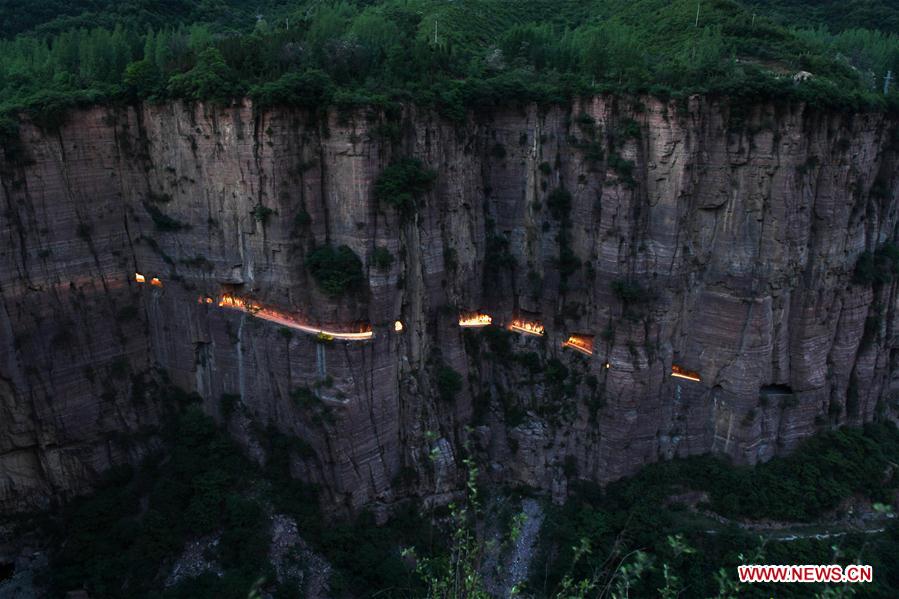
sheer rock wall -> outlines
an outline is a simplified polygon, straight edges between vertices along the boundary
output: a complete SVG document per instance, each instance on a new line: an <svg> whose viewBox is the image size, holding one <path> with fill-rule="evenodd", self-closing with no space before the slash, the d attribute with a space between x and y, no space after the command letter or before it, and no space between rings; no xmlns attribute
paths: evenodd
<svg viewBox="0 0 899 599"><path fill-rule="evenodd" d="M562 497L571 479L614 480L658 459L716 451L750 464L783 453L817 429L889 415L898 385L895 284L853 284L858 256L896 239L897 125L881 115L838 115L795 106L762 105L741 112L699 97L679 106L653 100L595 99L565 108L498 109L458 124L410 107L396 122L369 110L313 116L288 109L256 114L249 103L223 108L175 104L75 111L59 131L47 132L25 122L0 159L0 510L26 510L88 489L99 473L114 464L138 461L152 446L163 408L144 390L161 376L202 396L204 405L254 456L263 461L274 429L291 440L294 474L318 484L334 509L386 505L405 495L439 499L458 487L462 456L475 454L493 479L537 486ZM408 219L373 200L373 184L384 167L402 155L418 157L438 174L434 186ZM309 250L322 243L347 244L364 261L368 290L339 299L322 293L303 265ZM372 323L373 341L325 341L201 300L229 290L313 324L338 331L359 322ZM520 314L544 323L544 338L462 331L456 321L462 310L484 310L500 325ZM461 373L464 387L451 402L440 398L437 372L446 365ZM590 358L560 345L572 333L595 336ZM385 245L396 258L387 272L369 265L373 250ZM701 383L670 377L673 363L701 375ZM558 187L571 193L570 210L547 201ZM161 279L162 287L136 283L134 272ZM240 395L233 410L223 409L222 394Z"/></svg>

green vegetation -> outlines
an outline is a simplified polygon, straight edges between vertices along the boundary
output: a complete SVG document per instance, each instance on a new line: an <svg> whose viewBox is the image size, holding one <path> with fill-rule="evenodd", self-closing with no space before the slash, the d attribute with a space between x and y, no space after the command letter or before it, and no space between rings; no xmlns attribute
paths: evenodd
<svg viewBox="0 0 899 599"><path fill-rule="evenodd" d="M863 28L894 32L899 31L899 14L894 3L884 0L818 0L811 2L804 0L749 0L745 3L754 11L770 17L779 23L792 24L813 28L823 26L832 31L840 32L851 29Z"/></svg>
<svg viewBox="0 0 899 599"><path fill-rule="evenodd" d="M722 593L719 570L734 586L736 566L741 563L871 563L887 572L899 567L899 524L890 523L887 532L876 537L858 532L841 539L803 540L762 543L758 535L715 521L669 498L697 490L708 494L708 503L696 506L700 510L710 510L729 518L775 519L788 522L809 521L826 515L844 500L856 494L887 502L899 484L891 466L899 456L899 432L891 423L829 432L807 441L793 454L753 468L731 465L710 456L667 462L648 467L636 476L610 485L605 490L583 483L563 507L551 509L543 528L548 532L535 562L546 566L535 571L528 588L539 596L552 596L568 579L589 581L619 576L609 564L636 564L633 551L645 553L645 567L632 586L631 596L652 596L669 582L670 575L689 587L689 595L699 597L758 596L819 597L823 586L796 587L758 585ZM864 596L895 597L899 576L875 576L875 584L862 592ZM692 551L672 551L671 538Z"/></svg>
<svg viewBox="0 0 899 599"><path fill-rule="evenodd" d="M323 245L310 252L305 261L306 266L322 290L329 295L336 297L352 292L359 292L365 284L365 276L363 272L361 259L347 246L343 245L336 248L330 245Z"/></svg>
<svg viewBox="0 0 899 599"><path fill-rule="evenodd" d="M267 219L276 212L273 209L263 205L264 204L259 203L251 210L251 214L256 221L264 225L269 220Z"/></svg>
<svg viewBox="0 0 899 599"><path fill-rule="evenodd" d="M420 196L430 190L436 177L436 173L426 168L420 160L412 158L405 158L393 163L384 169L374 184L374 196L380 202L394 207L397 211L406 216L414 212L417 206Z"/></svg>
<svg viewBox="0 0 899 599"><path fill-rule="evenodd" d="M216 581L216 591L223 597L244 597L265 569L264 561L268 538L261 510L237 491L234 485L249 476L250 466L238 453L233 445L224 441L212 422L195 407L190 407L166 430L166 441L172 445L168 461L155 456L138 469L122 467L112 470L94 497L73 502L62 513L65 542L51 558L51 582L55 595L62 596L68 590L85 587L92 595L108 597L134 597L154 587L158 568L165 558L180 552L187 538L221 529L227 530L214 552L224 571L223 579ZM175 588L172 596L178 596L184 590ZM148 502L146 510L141 509L141 500ZM187 582L180 587L193 587L194 582Z"/></svg>
<svg viewBox="0 0 899 599"><path fill-rule="evenodd" d="M478 535L479 523L490 516L479 500L478 471L467 447L463 459L468 475L465 497L426 519L414 503L395 509L386 525L376 526L372 515L364 512L353 520L328 520L319 511L315 489L288 476L293 458L315 459L313 449L302 440L270 429L253 428L268 457L265 468L243 457L233 442L200 411L197 397L153 387L172 410L159 430L161 449L139 466L112 469L94 495L74 500L50 517L38 521L53 541L47 578L52 597L83 587L92 597L137 597L244 598L255 592L288 597L302 591L295 583L277 584L268 556L271 514L283 514L296 521L302 538L334 566L330 592L335 596L394 596L391 590L404 589L398 596L445 598L455 590L469 597L485 597L479 566L487 546ZM861 429L839 429L808 440L794 453L751 469L708 456L658 463L604 489L571 479L573 494L564 506L548 506L540 547L523 594L541 597L583 597L576 589L629 587L629 596L677 596L678 591L697 597L768 596L811 596L825 590L817 585L736 587L735 566L741 563L871 563L875 569L874 584L864 587L864 596L895 597L899 586L899 524L889 521L883 534L850 533L843 537L762 542L757 535L703 514L709 510L726 517L808 522L827 515L852 496L888 502L899 487L899 478L893 466L899 459L899 432L893 424L874 424ZM163 590L163 577L190 540L215 538L204 556L221 568L222 577L207 572ZM550 360L546 368L547 385L572 379L570 368ZM559 465L569 478L577 478L577 462L567 456ZM240 398L226 395L220 399L223 416L232 412ZM683 504L686 492L702 492L694 509ZM513 541L522 521L516 516L508 534ZM293 395L311 396L305 387Z"/></svg>
<svg viewBox="0 0 899 599"><path fill-rule="evenodd" d="M301 229L307 227L311 224L312 220L311 216L305 208L300 208L296 215L294 219L294 223L296 227Z"/></svg>
<svg viewBox="0 0 899 599"><path fill-rule="evenodd" d="M858 257L853 276L853 281L860 285L881 285L889 283L899 274L899 247L889 243L878 248L873 252L865 251Z"/></svg>
<svg viewBox="0 0 899 599"><path fill-rule="evenodd" d="M171 217L164 213L155 205L144 201L143 205L148 214L150 215L156 229L162 232L177 232L183 230L188 230L192 227L189 224L183 223Z"/></svg>
<svg viewBox="0 0 899 599"><path fill-rule="evenodd" d="M163 437L163 449L138 467L114 468L92 496L74 500L52 518L38 522L55 541L48 571L51 596L63 596L70 590L83 588L92 596L114 598L149 597L204 599L243 599L260 590L277 597L303 596L295 580L279 586L268 558L271 513L281 513L295 520L302 537L334 565L330 588L335 595L368 596L376 589L406 588L412 596L422 596L421 582L401 557L400 547L415 547L419 555L428 556L435 549L433 529L411 507L399 508L387 526L376 526L371 515L364 512L354 520L328 521L319 511L316 490L289 477L291 455L309 455L311 450L302 440L264 429L260 440L270 456L264 469L242 456L235 444L200 410L195 398L173 389L164 391L154 387L154 393L164 393L165 406L176 407L158 433ZM223 575L206 572L164 590L160 572L166 573L189 541L211 536L219 540L204 552L204 558L217 564ZM223 394L220 407L226 419L240 398ZM305 567L299 556L289 557L297 567Z"/></svg>
<svg viewBox="0 0 899 599"><path fill-rule="evenodd" d="M656 300L656 293L651 289L636 281L624 279L614 279L610 285L611 289L616 298L621 302L624 315L629 318L636 318L644 314L649 305Z"/></svg>
<svg viewBox="0 0 899 599"><path fill-rule="evenodd" d="M7 115L24 108L45 128L60 126L67 107L101 102L179 98L223 102L249 94L260 108L286 104L316 111L328 103L390 105L408 100L435 108L450 119L463 119L467 109L512 103L564 101L574 96L613 92L685 97L692 92L725 95L742 104L773 97L808 101L816 105L851 109L896 107L898 94L881 94L886 71L899 72L899 40L895 7L884 1L819 2L790 0L712 0L698 4L693 0L535 0L527 3L498 0L399 0L324 2L309 0L268 0L249 5L232 0L144 2L100 0L48 1L38 7L15 0L1 7L0 112ZM802 69L813 75L799 84L790 77ZM493 145L491 152L499 159L506 149Z"/></svg>
<svg viewBox="0 0 899 599"><path fill-rule="evenodd" d="M557 220L561 220L569 216L572 204L572 196L565 188L556 188L547 196L547 206L553 218Z"/></svg>
<svg viewBox="0 0 899 599"><path fill-rule="evenodd" d="M386 246L377 246L374 250L372 254L371 262L374 267L382 271L388 271L390 268L394 261L394 257Z"/></svg>
<svg viewBox="0 0 899 599"><path fill-rule="evenodd" d="M451 367L442 363L437 369L436 374L436 383L439 396L443 401L449 402L454 401L457 395L463 389L463 379L461 374Z"/></svg>

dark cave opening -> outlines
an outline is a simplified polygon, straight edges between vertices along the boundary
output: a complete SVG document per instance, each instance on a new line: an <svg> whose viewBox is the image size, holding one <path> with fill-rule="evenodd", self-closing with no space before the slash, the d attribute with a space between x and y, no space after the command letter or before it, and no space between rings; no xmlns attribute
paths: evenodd
<svg viewBox="0 0 899 599"><path fill-rule="evenodd" d="M793 389L789 385L783 384L768 384L770 385L765 385L760 388L760 395L790 395L794 393Z"/></svg>
<svg viewBox="0 0 899 599"><path fill-rule="evenodd" d="M15 573L15 567L14 563L0 562L0 582L3 582L12 578Z"/></svg>

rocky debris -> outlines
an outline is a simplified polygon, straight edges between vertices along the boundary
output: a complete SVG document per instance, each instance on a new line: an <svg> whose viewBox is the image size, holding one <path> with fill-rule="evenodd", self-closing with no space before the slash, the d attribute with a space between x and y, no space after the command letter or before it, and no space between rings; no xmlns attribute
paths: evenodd
<svg viewBox="0 0 899 599"><path fill-rule="evenodd" d="M172 587L183 581L200 575L210 571L218 576L223 576L223 571L217 563L209 558L213 553L219 542L219 535L209 535L198 539L188 541L184 549L173 565L165 581L165 588Z"/></svg>
<svg viewBox="0 0 899 599"><path fill-rule="evenodd" d="M513 519L518 530L514 539L507 538L508 532L489 527L486 531L491 540L486 545L487 553L482 569L486 588L493 597L506 598L513 597L512 590L517 587L519 591L528 577L530 568L539 540L539 535L544 517L544 513L538 501L532 498L526 498L521 501L520 511Z"/></svg>
<svg viewBox="0 0 899 599"><path fill-rule="evenodd" d="M800 105L763 104L739 108L698 96L679 104L655 99L599 97L552 108L499 109L461 126L414 107L406 108L401 148L378 135L377 115L330 113L325 122L286 108L257 115L248 101L224 108L176 103L76 110L59 131L46 132L26 121L19 129L25 158L2 157L4 218L0 220L0 512L32 509L88 490L99 474L116 463L136 463L146 452L146 432L158 424L161 407L140 393L151 372L165 371L173 383L202 395L206 411L220 419L222 394L240 395L239 410L228 430L256 456L252 432L272 427L293 440L292 473L320 487L325 505L339 511L392 503L404 497L450 496L464 478L461 461L475 412L488 414L478 456L496 482L531 485L564 499L572 477L605 483L658 460L717 451L749 464L789 451L803 438L829 425L869 422L878 408L890 413L899 385L896 282L857 285L853 272L860 254L897 240L897 123L883 114L836 114ZM483 310L505 324L524 308L547 327L534 351L569 368L562 397L553 398L539 371L528 384L509 375L514 364L484 361L459 329L456 310ZM375 247L387 247L396 258L386 272L369 269L367 292L337 299L322 292L303 266L308 247L325 243L349 246L367 266ZM223 281L306 322L337 329L362 321L374 327L372 341L321 341L197 300L220 295ZM417 157L439 174L411 219L375 202L371 188L384 167L399 155ZM323 408L298 405L291 392L329 382L346 397ZM433 377L436 357L465 381L452 402L439 399ZM596 335L591 357L560 349L572 333ZM700 383L670 378L673 364L700 374ZM441 438L439 472L433 471L431 430ZM251 215L258 204L276 211L263 223ZM555 189L566 190L564 206L546 205ZM761 388L788 387L788 394L762 398ZM136 283L134 271L159 280L159 285Z"/></svg>
<svg viewBox="0 0 899 599"><path fill-rule="evenodd" d="M326 560L313 551L300 536L294 520L282 514L275 514L272 519L272 535L269 556L279 583L295 584L304 591L304 596L310 599L324 599L330 596L328 583L331 573L331 566Z"/></svg>

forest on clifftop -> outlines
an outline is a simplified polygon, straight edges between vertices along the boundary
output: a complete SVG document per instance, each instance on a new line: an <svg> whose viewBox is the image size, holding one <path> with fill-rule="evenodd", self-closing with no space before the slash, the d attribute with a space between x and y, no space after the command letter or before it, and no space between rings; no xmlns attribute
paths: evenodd
<svg viewBox="0 0 899 599"><path fill-rule="evenodd" d="M103 102L162 101L180 99L226 103L249 94L260 107L416 103L432 107L451 118L463 119L467 109L519 102L553 103L580 96L608 93L646 94L676 98L695 93L719 95L744 103L774 98L803 101L831 109L880 110L899 107L899 85L884 95L887 73L899 73L899 42L896 11L886 1L813 2L790 0L674 0L513 1L503 0L398 0L326 2L307 0L272 0L249 3L226 0L192 2L184 0L111 2L107 0L50 1L34 6L15 0L0 6L0 111L10 125L19 111L26 110L41 124L51 127L70 106Z"/></svg>

